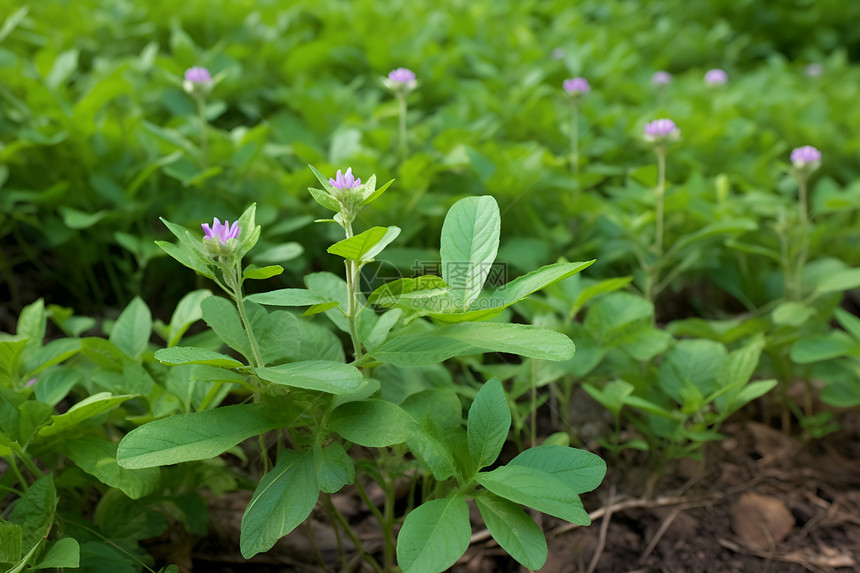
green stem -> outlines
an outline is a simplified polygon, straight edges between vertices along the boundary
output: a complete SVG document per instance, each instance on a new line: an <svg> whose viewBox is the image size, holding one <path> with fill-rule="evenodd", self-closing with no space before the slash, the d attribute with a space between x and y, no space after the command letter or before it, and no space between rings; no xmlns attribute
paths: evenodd
<svg viewBox="0 0 860 573"><path fill-rule="evenodd" d="M655 190L656 206L656 226L655 251L659 259L663 253L664 212L665 175L666 165L666 149L661 145L656 148L656 152L658 160L658 177L657 186Z"/></svg>
<svg viewBox="0 0 860 573"><path fill-rule="evenodd" d="M406 117L407 113L406 93L402 92L398 92L397 96L399 112L399 153L401 162L405 162L408 156L407 131Z"/></svg>
<svg viewBox="0 0 860 573"><path fill-rule="evenodd" d="M374 557L368 554L362 549L360 540L355 532L351 527L346 519L331 500L331 494L323 494L320 499L323 501L323 506L328 512L341 526L350 538L356 549L365 561L378 573L384 573L382 568L378 563Z"/></svg>
<svg viewBox="0 0 860 573"><path fill-rule="evenodd" d="M13 473L18 481L22 486L25 492L29 489L29 486L18 468L16 460L16 456L14 454L10 456L9 455L10 467Z"/></svg>
<svg viewBox="0 0 860 573"><path fill-rule="evenodd" d="M347 259L345 261L345 270L348 293L347 317L349 324L351 341L353 346L354 356L354 360L358 360L362 357L361 342L357 329L357 320L359 301L359 267L357 262ZM343 226L347 240L353 236L351 221Z"/></svg>
<svg viewBox="0 0 860 573"><path fill-rule="evenodd" d="M579 155L578 134L579 112L578 101L573 97L570 104L571 108L570 129L570 159L571 167L575 175L578 175L579 171Z"/></svg>
<svg viewBox="0 0 860 573"><path fill-rule="evenodd" d="M35 464L31 459L21 447L21 446L13 443L12 449L14 454L18 456L27 468L35 477L39 477L43 475L43 473Z"/></svg>
<svg viewBox="0 0 860 573"><path fill-rule="evenodd" d="M208 167L209 159L208 132L207 134L208 123L206 117L206 105L205 98L201 96L194 97L197 103L199 123L200 123L200 141L201 163L202 169Z"/></svg>
<svg viewBox="0 0 860 573"><path fill-rule="evenodd" d="M796 300L802 296L802 275L804 266L808 255L809 233L809 218L807 200L807 178L803 176L798 177L799 191L800 240L799 253L795 262L794 275L794 293Z"/></svg>
<svg viewBox="0 0 860 573"><path fill-rule="evenodd" d="M536 429L537 409L537 360L532 357L531 370L531 409L530 432L530 437L531 447L536 447L536 437L537 433Z"/></svg>
<svg viewBox="0 0 860 573"><path fill-rule="evenodd" d="M259 346L250 324L245 308L241 285L241 270L235 265L232 270L233 275L225 278L232 292L232 296L236 304L243 325L248 335L254 357L256 367L263 367L265 364L263 360Z"/></svg>

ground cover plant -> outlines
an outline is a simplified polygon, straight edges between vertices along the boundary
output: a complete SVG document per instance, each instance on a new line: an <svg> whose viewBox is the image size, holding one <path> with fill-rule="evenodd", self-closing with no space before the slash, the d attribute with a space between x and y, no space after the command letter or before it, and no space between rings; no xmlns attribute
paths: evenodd
<svg viewBox="0 0 860 573"><path fill-rule="evenodd" d="M860 483L820 468L851 465L860 393L860 278L857 147L860 44L844 3L594 2L349 3L345 2L146 2L84 1L13 2L0 20L0 313L0 562L7 571L60 568L114 571L178 571L245 563L320 570L615 570L630 566L702 571L719 566L747 570L768 559L815 571L857 566L850 519ZM730 505L723 530L702 528L703 545L672 527L718 501ZM776 483L794 471L804 495L790 495ZM815 460L812 483L793 459Z"/></svg>

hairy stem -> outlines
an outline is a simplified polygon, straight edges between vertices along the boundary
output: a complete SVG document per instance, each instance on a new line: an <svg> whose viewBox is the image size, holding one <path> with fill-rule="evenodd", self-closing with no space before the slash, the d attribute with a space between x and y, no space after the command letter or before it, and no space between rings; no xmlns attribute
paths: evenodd
<svg viewBox="0 0 860 573"><path fill-rule="evenodd" d="M809 218L807 200L807 178L803 176L798 177L799 189L799 214L800 226L799 251L795 262L794 275L794 298L799 299L802 295L802 275L808 253L809 235Z"/></svg>
<svg viewBox="0 0 860 573"><path fill-rule="evenodd" d="M400 160L403 162L407 159L408 155L407 132L407 125L406 121L407 109L406 94L400 91L397 95L399 112L399 128L398 135Z"/></svg>

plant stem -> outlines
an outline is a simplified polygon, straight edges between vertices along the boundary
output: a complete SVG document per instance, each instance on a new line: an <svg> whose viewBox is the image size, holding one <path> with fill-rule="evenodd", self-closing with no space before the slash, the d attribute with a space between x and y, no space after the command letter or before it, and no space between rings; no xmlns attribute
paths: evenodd
<svg viewBox="0 0 860 573"><path fill-rule="evenodd" d="M407 159L408 155L407 132L407 126L406 122L407 108L406 93L401 91L397 93L399 113L399 130L398 134L399 146L399 152L401 163Z"/></svg>
<svg viewBox="0 0 860 573"><path fill-rule="evenodd" d="M666 158L666 148L661 145L656 148L656 152L658 160L658 177L657 186L655 190L656 206L656 226L655 249L658 259L662 257L663 253L664 206L665 182Z"/></svg>
<svg viewBox="0 0 860 573"><path fill-rule="evenodd" d="M800 244L794 270L794 295L797 300L802 296L802 274L808 253L809 233L809 219L807 201L807 178L802 175L798 177L799 191Z"/></svg>
<svg viewBox="0 0 860 573"><path fill-rule="evenodd" d="M350 337L352 342L354 354L354 360L358 360L362 357L361 342L357 329L357 321L359 294L359 267L357 262L347 259L345 261L345 269L348 292L348 299L347 314L350 330ZM351 223L347 223L344 227L345 233L347 239L351 238L353 234Z"/></svg>
<svg viewBox="0 0 860 573"><path fill-rule="evenodd" d="M259 346L250 324L245 308L241 285L241 270L238 265L233 267L232 272L232 276L224 276L231 290L231 294L236 304L243 325L248 335L255 362L256 367L263 367L265 364L263 360Z"/></svg>
<svg viewBox="0 0 860 573"><path fill-rule="evenodd" d="M343 515L337 508L331 499L331 494L325 494L320 497L324 507L329 513L341 526L350 538L356 549L365 561L378 573L383 573L383 570L374 557L368 554L362 549L360 540Z"/></svg>
<svg viewBox="0 0 860 573"><path fill-rule="evenodd" d="M205 169L209 163L209 157L208 136L207 132L208 124L206 117L206 105L205 98L201 96L198 96L194 98L197 104L200 127L200 141L201 163L201 167Z"/></svg>
<svg viewBox="0 0 860 573"><path fill-rule="evenodd" d="M10 463L10 467L13 473L25 491L29 489L28 485L22 474L21 474L16 462L15 458L15 454L9 456Z"/></svg>
<svg viewBox="0 0 860 573"><path fill-rule="evenodd" d="M579 153L578 136L579 110L578 101L575 99L571 99L570 105L571 109L570 128L570 159L571 167L575 175L578 175L579 171Z"/></svg>
<svg viewBox="0 0 860 573"><path fill-rule="evenodd" d="M530 432L530 437L531 447L536 447L536 437L537 433L536 429L537 397L537 360L532 357L531 370L531 409Z"/></svg>

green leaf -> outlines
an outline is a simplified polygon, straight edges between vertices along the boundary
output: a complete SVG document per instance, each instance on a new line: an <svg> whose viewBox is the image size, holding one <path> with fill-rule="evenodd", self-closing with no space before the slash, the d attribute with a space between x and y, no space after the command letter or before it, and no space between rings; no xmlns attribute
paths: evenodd
<svg viewBox="0 0 860 573"><path fill-rule="evenodd" d="M44 299L40 299L22 309L18 319L16 333L18 337L28 338L27 348L36 348L41 347L45 336L46 328L46 320L47 316L45 310Z"/></svg>
<svg viewBox="0 0 860 573"><path fill-rule="evenodd" d="M315 505L319 496L319 489L317 484L313 452L309 451L298 453L283 450L275 467L263 477L246 509L241 522L240 549L243 556L248 559L261 552L269 550L277 540L289 533L309 516Z"/></svg>
<svg viewBox="0 0 860 573"><path fill-rule="evenodd" d="M22 529L19 525L0 519L0 563L11 563L20 561L22 551Z"/></svg>
<svg viewBox="0 0 860 573"><path fill-rule="evenodd" d="M184 227L170 222L163 218L159 218L179 241L178 245L162 241L156 241L157 245L180 263L209 278L213 278L211 267L213 263L206 254L205 248L202 242L202 231L192 233Z"/></svg>
<svg viewBox="0 0 860 573"><path fill-rule="evenodd" d="M140 357L148 344L152 329L152 317L149 309L142 299L136 296L123 311L111 329L109 340L128 356L135 359Z"/></svg>
<svg viewBox="0 0 860 573"><path fill-rule="evenodd" d="M255 373L262 379L272 383L310 390L315 390L337 395L348 394L356 391L363 384L363 376L360 370L353 366L330 361L316 360L255 369Z"/></svg>
<svg viewBox="0 0 860 573"><path fill-rule="evenodd" d="M798 364L807 364L829 360L845 356L860 356L860 343L842 331L835 330L823 335L807 337L797 341L792 347L790 353L791 360Z"/></svg>
<svg viewBox="0 0 860 573"><path fill-rule="evenodd" d="M260 268L257 268L253 264L243 270L243 279L264 280L281 274L285 270L279 265L272 265Z"/></svg>
<svg viewBox="0 0 860 573"><path fill-rule="evenodd" d="M784 325L796 327L805 323L809 318L815 314L815 309L801 303L792 301L787 301L779 304L771 313L773 322L777 325Z"/></svg>
<svg viewBox="0 0 860 573"><path fill-rule="evenodd" d="M318 293L306 289L290 288L286 288L268 292L250 295L244 299L265 306L283 306L288 307L317 305L331 302L328 298Z"/></svg>
<svg viewBox="0 0 860 573"><path fill-rule="evenodd" d="M841 292L854 289L860 287L860 269L841 269L821 276L815 288L817 294L824 294L832 292Z"/></svg>
<svg viewBox="0 0 860 573"><path fill-rule="evenodd" d="M136 469L160 466L189 461L207 459L218 455L246 439L279 427L279 422L260 404L241 404L222 407L212 410L176 415L149 423L134 429L123 438L119 445L117 459L120 466L127 469Z"/></svg>
<svg viewBox="0 0 860 573"><path fill-rule="evenodd" d="M448 293L450 289L441 278L431 275L426 275L413 278L403 278L386 283L374 290L368 298L368 303L384 307L399 306L408 310L414 310L424 308L428 300Z"/></svg>
<svg viewBox="0 0 860 573"><path fill-rule="evenodd" d="M160 349L155 352L155 358L165 364L177 365L184 364L203 364L217 367L228 368L238 368L246 365L226 355L216 352L200 348L192 347L179 347L175 346L170 348Z"/></svg>
<svg viewBox="0 0 860 573"><path fill-rule="evenodd" d="M498 468L490 472L480 473L476 476L476 481L495 494L514 502L522 504L542 512L579 525L590 525L590 519L584 509L578 495L564 483L546 472L527 466L510 465Z"/></svg>
<svg viewBox="0 0 860 573"><path fill-rule="evenodd" d="M64 361L78 353L82 350L82 340L75 338L64 338L53 341L36 351L27 362L28 373L24 378L31 378L36 374L49 367L55 365Z"/></svg>
<svg viewBox="0 0 860 573"><path fill-rule="evenodd" d="M114 396L107 392L101 392L90 396L79 402L63 414L52 416L52 423L39 431L39 436L48 437L63 433L93 417L106 412L123 402L136 396L130 394Z"/></svg>
<svg viewBox="0 0 860 573"><path fill-rule="evenodd" d="M454 451L468 441L462 430L462 408L458 397L447 389L439 388L431 388L410 395L401 404L402 409L411 416L418 430L411 432L405 444L412 453L423 460L438 481L444 481L456 473Z"/></svg>
<svg viewBox="0 0 860 573"><path fill-rule="evenodd" d="M430 317L443 322L459 322L469 320L483 320L494 316L503 309L554 283L569 277L585 269L596 261L592 260L587 262L559 263L545 266L498 287L493 293L486 298L478 298L472 302L471 306L478 309L459 313L443 312L433 312L427 313ZM446 308L457 310L455 305L452 304Z"/></svg>
<svg viewBox="0 0 860 573"><path fill-rule="evenodd" d="M535 570L540 569L546 561L548 554L546 539L542 531L520 506L496 495L486 490L481 490L475 493L474 499L481 515L490 533L503 549L509 553L515 560L528 569Z"/></svg>
<svg viewBox="0 0 860 573"><path fill-rule="evenodd" d="M374 201L385 192L394 181L393 179L392 179L379 188L370 193L360 204L362 206L366 205ZM370 181L368 181L367 187L370 188ZM375 174L374 177L374 186L375 184Z"/></svg>
<svg viewBox="0 0 860 573"><path fill-rule="evenodd" d="M451 567L468 548L471 534L468 505L463 497L456 495L448 498L429 501L416 508L408 514L398 535L397 544L397 562L404 573L440 573Z"/></svg>
<svg viewBox="0 0 860 573"><path fill-rule="evenodd" d="M724 346L717 342L709 340L682 340L668 351L660 365L658 378L661 388L680 405L698 409L699 405L695 403L712 392L717 388L716 379L728 354Z"/></svg>
<svg viewBox="0 0 860 573"><path fill-rule="evenodd" d="M350 441L366 447L385 447L405 442L414 428L414 424L411 418L398 406L392 403L380 400L366 400L357 402L350 402L337 407L330 416L329 423L331 429Z"/></svg>
<svg viewBox="0 0 860 573"><path fill-rule="evenodd" d="M205 289L200 289L188 293L181 298L176 307L171 317L169 327L169 334L167 342L168 347L172 347L176 345L191 325L202 319L201 302L212 295L212 291Z"/></svg>
<svg viewBox="0 0 860 573"><path fill-rule="evenodd" d="M524 466L539 470L559 480L576 493L580 494L594 490L602 481L606 472L606 463L598 456L590 452L569 447L548 445L530 448L522 452L509 462L508 466Z"/></svg>
<svg viewBox="0 0 860 573"><path fill-rule="evenodd" d="M371 356L379 361L399 366L419 366L435 364L456 356L493 352L515 353L526 357L557 361L570 359L576 350L573 342L564 334L527 325L495 323L461 323L446 326L424 333L395 336L380 346L370 351Z"/></svg>
<svg viewBox="0 0 860 573"><path fill-rule="evenodd" d="M860 344L860 318L840 308L836 308L834 311L834 315L836 319L843 328Z"/></svg>
<svg viewBox="0 0 860 573"><path fill-rule="evenodd" d="M78 230L82 230L91 227L108 215L108 211L104 210L98 211L94 213L83 212L68 206L60 206L58 209L62 217L64 223L69 229Z"/></svg>
<svg viewBox="0 0 860 573"><path fill-rule="evenodd" d="M45 554L36 565L32 566L32 569L80 568L80 547L76 539L68 537L56 541L50 544Z"/></svg>
<svg viewBox="0 0 860 573"><path fill-rule="evenodd" d="M609 293L626 287L632 280L633 276L627 276L604 280L583 289L577 296L571 308L571 314L575 316L585 304L597 296L601 294Z"/></svg>
<svg viewBox="0 0 860 573"><path fill-rule="evenodd" d="M320 443L314 443L314 458L316 477L320 490L325 493L337 493L344 485L352 484L355 478L355 470L353 461L338 442L334 441L323 447Z"/></svg>
<svg viewBox="0 0 860 573"><path fill-rule="evenodd" d="M87 358L99 366L105 369L115 371L121 371L124 363L129 360L127 355L110 341L106 339L98 337L89 337L82 339L81 353Z"/></svg>
<svg viewBox="0 0 860 573"><path fill-rule="evenodd" d="M507 399L501 383L496 377L486 382L478 392L470 408L468 416L467 431L468 444L474 471L478 470L493 463L498 456L507 438L511 423L511 414Z"/></svg>
<svg viewBox="0 0 860 573"><path fill-rule="evenodd" d="M582 384L583 389L593 398L617 417L624 405L624 399L632 393L634 389L633 385L621 379L608 382L601 390L587 383Z"/></svg>
<svg viewBox="0 0 860 573"><path fill-rule="evenodd" d="M346 259L361 262L366 262L370 261L400 234L400 228L395 226L388 227L374 227L362 233L336 243L327 249L328 253L340 256Z"/></svg>
<svg viewBox="0 0 860 573"><path fill-rule="evenodd" d="M118 488L129 497L133 499L138 499L155 491L160 479L160 470L156 468L148 468L136 470L126 469L119 466L116 459L117 445L102 438L90 437L81 437L69 441L66 446L66 451L69 458L82 469L108 486Z"/></svg>
<svg viewBox="0 0 860 573"><path fill-rule="evenodd" d="M253 355L248 335L244 328L235 305L225 298L216 296L205 298L201 303L201 307L204 321L216 334L221 340L231 348L241 353L249 362L253 360Z"/></svg>
<svg viewBox="0 0 860 573"><path fill-rule="evenodd" d="M9 517L9 521L20 526L22 530L22 551L31 552L43 539L47 537L52 527L58 499L52 475L48 474L37 479L15 503L14 507Z"/></svg>
<svg viewBox="0 0 860 573"><path fill-rule="evenodd" d="M441 240L442 278L452 289L451 295L455 308L466 309L480 293L497 254L501 223L499 208L494 198L490 196L465 198L455 203L447 213L442 229Z"/></svg>

